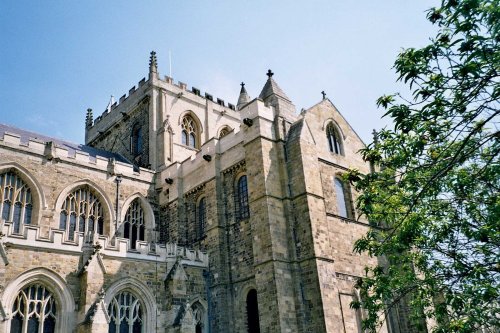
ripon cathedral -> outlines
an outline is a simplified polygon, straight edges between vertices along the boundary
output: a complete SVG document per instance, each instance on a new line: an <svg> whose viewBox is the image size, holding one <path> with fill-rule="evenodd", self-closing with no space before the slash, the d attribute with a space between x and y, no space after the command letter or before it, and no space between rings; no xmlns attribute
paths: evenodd
<svg viewBox="0 0 500 333"><path fill-rule="evenodd" d="M156 54L151 52L148 75L99 115L88 108L85 123L85 144L76 144L2 124L0 128L0 319L0 333L130 333L171 332L188 333L361 332L362 311L352 309L349 304L360 297L355 286L366 265L375 264L378 259L352 254L353 242L369 230L368 223L357 215L354 205L357 194L341 177L350 166L369 174L370 167L357 152L365 145L341 114L324 94L317 104L298 113L292 101L280 87L270 71L260 94L252 99L243 84L237 102L232 104L158 73ZM410 332L399 316L387 316L382 332Z"/></svg>

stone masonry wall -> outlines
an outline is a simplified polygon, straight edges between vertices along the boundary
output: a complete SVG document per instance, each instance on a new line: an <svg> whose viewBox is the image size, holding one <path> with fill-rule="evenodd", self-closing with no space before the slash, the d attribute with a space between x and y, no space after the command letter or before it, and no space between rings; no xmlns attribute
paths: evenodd
<svg viewBox="0 0 500 333"><path fill-rule="evenodd" d="M149 99L147 96L139 101L136 107L124 117L121 122L106 131L100 135L89 144L92 146L101 149L114 152L120 154L135 165L139 167L150 167L149 163ZM135 126L141 127L142 147L140 154L133 154L131 144L132 130Z"/></svg>

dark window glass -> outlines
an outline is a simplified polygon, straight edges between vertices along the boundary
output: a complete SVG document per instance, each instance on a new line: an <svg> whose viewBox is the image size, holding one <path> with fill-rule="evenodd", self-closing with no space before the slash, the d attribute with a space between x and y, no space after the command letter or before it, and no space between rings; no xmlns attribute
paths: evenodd
<svg viewBox="0 0 500 333"><path fill-rule="evenodd" d="M246 303L247 317L247 323L248 333L260 333L259 314L257 297L257 293L255 289L251 289L247 295Z"/></svg>
<svg viewBox="0 0 500 333"><path fill-rule="evenodd" d="M144 241L145 239L145 225L144 212L140 203L140 199L135 199L131 204L127 211L123 225L123 237L129 239L130 239L130 245L132 249L135 249L137 240Z"/></svg>
<svg viewBox="0 0 500 333"><path fill-rule="evenodd" d="M135 124L132 131L131 144L131 151L134 156L141 154L143 149L143 140L142 129L139 124Z"/></svg>
<svg viewBox="0 0 500 333"><path fill-rule="evenodd" d="M54 333L56 324L56 302L49 290L47 290L43 285L33 284L19 291L12 308L12 316L10 333Z"/></svg>
<svg viewBox="0 0 500 333"><path fill-rule="evenodd" d="M203 237L205 233L206 217L206 200L204 196L199 202L198 207L198 236L199 238Z"/></svg>
<svg viewBox="0 0 500 333"><path fill-rule="evenodd" d="M334 126L331 122L327 127L326 131L327 133L327 138L330 152L334 152L336 154L342 154L340 137L339 137L338 133L334 127Z"/></svg>
<svg viewBox="0 0 500 333"><path fill-rule="evenodd" d="M249 218L250 213L249 210L248 194L247 181L247 176L245 175L239 178L237 186L237 199L238 213L239 219L244 219Z"/></svg>
<svg viewBox="0 0 500 333"><path fill-rule="evenodd" d="M337 203L338 215L339 215L346 218L348 217L348 213L347 204L346 202L344 185L340 179L336 178L335 179L335 190L337 199Z"/></svg>

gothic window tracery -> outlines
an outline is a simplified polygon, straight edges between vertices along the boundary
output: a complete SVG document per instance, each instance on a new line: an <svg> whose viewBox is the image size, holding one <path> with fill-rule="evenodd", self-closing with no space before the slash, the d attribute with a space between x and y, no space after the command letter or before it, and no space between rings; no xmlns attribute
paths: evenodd
<svg viewBox="0 0 500 333"><path fill-rule="evenodd" d="M12 171L11 171L0 174L0 199L0 210L2 219L13 223L13 233L21 233L21 224L31 224L33 206L31 190L27 185L17 174Z"/></svg>
<svg viewBox="0 0 500 333"><path fill-rule="evenodd" d="M199 302L195 302L191 307L193 313L193 317L195 325L195 333L203 333L204 325L205 327L204 322L205 312L203 308Z"/></svg>
<svg viewBox="0 0 500 333"><path fill-rule="evenodd" d="M330 152L341 155L343 154L342 148L342 144L340 136L337 130L331 121L327 126L326 129L327 138Z"/></svg>
<svg viewBox="0 0 500 333"><path fill-rule="evenodd" d="M188 146L192 148L197 148L198 144L198 139L199 133L198 135L199 129L198 131L197 125L195 121L191 116L187 115L183 118L181 126L182 128L182 144Z"/></svg>
<svg viewBox="0 0 500 333"><path fill-rule="evenodd" d="M96 233L102 235L104 230L104 215L102 205L97 196L86 186L76 189L67 196L61 208L59 229L66 230L68 240L74 240L75 234L76 231L84 233Z"/></svg>
<svg viewBox="0 0 500 333"><path fill-rule="evenodd" d="M123 225L123 237L130 240L130 247L134 250L136 247L136 240L145 241L145 224L144 211L142 207L138 198L136 198L131 204L128 209L125 218Z"/></svg>
<svg viewBox="0 0 500 333"><path fill-rule="evenodd" d="M237 191L236 195L237 205L236 205L238 210L237 213L239 220L248 219L250 214L249 208L248 195L247 176L243 175L238 179L237 186Z"/></svg>
<svg viewBox="0 0 500 333"><path fill-rule="evenodd" d="M32 284L19 291L12 308L11 324L10 333L55 333L57 310L57 304L51 292L44 286L40 284Z"/></svg>
<svg viewBox="0 0 500 333"><path fill-rule="evenodd" d="M108 333L143 333L143 312L141 303L133 294L127 291L122 291L113 298L108 307L108 311L110 319Z"/></svg>

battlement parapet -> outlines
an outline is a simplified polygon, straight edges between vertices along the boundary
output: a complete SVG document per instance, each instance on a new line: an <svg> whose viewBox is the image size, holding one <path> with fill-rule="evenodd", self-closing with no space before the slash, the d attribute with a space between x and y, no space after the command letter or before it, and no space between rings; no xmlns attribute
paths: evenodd
<svg viewBox="0 0 500 333"><path fill-rule="evenodd" d="M114 102L110 107L105 109L102 114L96 117L86 128L86 143L90 142L113 126L129 112L137 106L137 102L139 102L143 99L145 91L148 87L146 84L146 79L144 78L139 82L136 89L136 85L129 89L128 94L124 94L119 98L118 102Z"/></svg>
<svg viewBox="0 0 500 333"><path fill-rule="evenodd" d="M215 97L211 94L207 92L202 93L201 90L193 86L192 85L191 90L188 90L188 86L185 82L179 81L175 83L173 78L169 76L164 76L164 80L159 80L161 86L166 90L171 92L176 95L180 97L184 97L184 92L189 93L191 98L198 98L202 101L205 100L205 104L209 101L213 103L218 105L218 107L222 107L224 112L230 111L237 112L235 105L231 103L227 103L227 106L223 99Z"/></svg>
<svg viewBox="0 0 500 333"><path fill-rule="evenodd" d="M120 238L116 238L112 240L107 236L103 236L95 234L92 238L101 246L100 253L105 257L135 259L150 261L161 262L172 261L180 259L186 264L193 266L208 267L208 255L204 252L198 250L190 249L172 243L162 244L137 241L135 249L132 249L129 239ZM5 246L9 246L33 248L40 250L73 253L81 253L88 237L79 232L75 232L74 240L68 240L64 230L50 229L48 238L41 237L39 226L24 225L22 229L22 233L18 234L13 232L13 224L3 221L2 230L5 236L0 240Z"/></svg>
<svg viewBox="0 0 500 333"><path fill-rule="evenodd" d="M103 171L112 175L119 174L148 182L152 181L154 175L153 171L141 167L138 173L131 164L116 160L111 153L94 149L89 147L62 142L44 141L37 139L28 139L24 142L20 135L8 132L4 132L3 137L0 138L0 149L4 148L8 148L39 156L41 159L45 159L59 163L71 163Z"/></svg>

